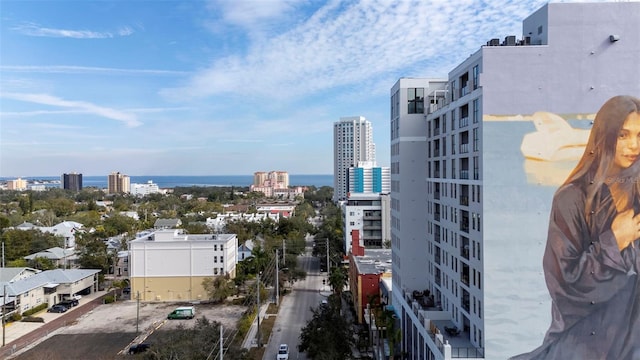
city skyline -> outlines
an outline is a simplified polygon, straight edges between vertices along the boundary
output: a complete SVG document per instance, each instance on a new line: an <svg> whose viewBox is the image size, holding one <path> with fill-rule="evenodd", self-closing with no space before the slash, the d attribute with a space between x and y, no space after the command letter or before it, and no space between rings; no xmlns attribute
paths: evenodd
<svg viewBox="0 0 640 360"><path fill-rule="evenodd" d="M110 173L114 168L129 175L220 175L249 174L259 168L283 168L294 174L332 174L332 125L342 117L363 116L372 122L378 165L389 166L389 88L401 77L446 78L449 70L492 38L520 37L522 19L547 1L499 1L490 3L459 1L429 3L409 0L398 2L313 2L281 1L119 2L5 1L1 2L0 61L0 178L57 174L72 170L90 176Z"/></svg>

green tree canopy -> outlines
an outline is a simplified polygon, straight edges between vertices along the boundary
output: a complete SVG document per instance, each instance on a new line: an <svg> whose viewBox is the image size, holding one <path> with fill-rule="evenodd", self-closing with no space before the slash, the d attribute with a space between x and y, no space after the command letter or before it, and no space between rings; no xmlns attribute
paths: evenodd
<svg viewBox="0 0 640 360"><path fill-rule="evenodd" d="M348 359L351 354L351 347L353 340L351 327L347 320L340 314L339 307L339 297L337 300L330 299L329 306L321 306L312 310L313 316L303 329L299 338L300 342L298 348L299 352L306 352L307 356L312 359L323 360ZM335 300L338 304L334 304Z"/></svg>

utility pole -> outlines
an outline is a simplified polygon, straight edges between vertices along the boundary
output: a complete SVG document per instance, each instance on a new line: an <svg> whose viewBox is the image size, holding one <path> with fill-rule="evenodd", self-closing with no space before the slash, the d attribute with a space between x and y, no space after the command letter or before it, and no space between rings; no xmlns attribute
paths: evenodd
<svg viewBox="0 0 640 360"><path fill-rule="evenodd" d="M327 277L329 274L329 240L327 237L326 242L326 257L327 267L326 272L327 270Z"/></svg>
<svg viewBox="0 0 640 360"><path fill-rule="evenodd" d="M257 276L257 343L259 349L261 347L260 326L260 273L258 273Z"/></svg>
<svg viewBox="0 0 640 360"><path fill-rule="evenodd" d="M7 296L6 287L7 289L6 283L3 288L3 294L2 313L2 345L4 348L5 344L5 323L6 325L5 318L5 307Z"/></svg>
<svg viewBox="0 0 640 360"><path fill-rule="evenodd" d="M140 294L138 290L137 292L137 308L136 325L136 335L138 335L139 331L139 319L140 301Z"/></svg>
<svg viewBox="0 0 640 360"><path fill-rule="evenodd" d="M5 266L5 245L3 241L2 243L2 268L6 267Z"/></svg>
<svg viewBox="0 0 640 360"><path fill-rule="evenodd" d="M223 360L223 347L224 343L223 338L223 327L224 326L220 325L220 351L219 349L220 360Z"/></svg>
<svg viewBox="0 0 640 360"><path fill-rule="evenodd" d="M281 240L283 241L283 267L287 266L286 265L286 244L285 239Z"/></svg>
<svg viewBox="0 0 640 360"><path fill-rule="evenodd" d="M276 251L276 267L275 286L275 303L277 307L279 303L279 264L278 266L279 260L278 261L279 252L277 248Z"/></svg>

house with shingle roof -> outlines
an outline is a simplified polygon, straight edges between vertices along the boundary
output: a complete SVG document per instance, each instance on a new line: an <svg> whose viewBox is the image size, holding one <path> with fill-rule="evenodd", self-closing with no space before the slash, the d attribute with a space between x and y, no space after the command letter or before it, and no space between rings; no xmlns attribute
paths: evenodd
<svg viewBox="0 0 640 360"><path fill-rule="evenodd" d="M155 221L154 225L154 229L173 229L177 228L182 225L182 223L180 219L164 219L160 218Z"/></svg>
<svg viewBox="0 0 640 360"><path fill-rule="evenodd" d="M56 269L38 272L29 276L8 281L0 281L0 304L4 305L6 315L11 315L15 313L21 314L26 311L46 302L50 306L70 297L77 294L84 295L97 291L98 287L98 275L101 270L93 269ZM3 271L7 276L13 271L8 268L2 268L1 275ZM20 269L15 271L20 274Z"/></svg>
<svg viewBox="0 0 640 360"><path fill-rule="evenodd" d="M4 268L0 267L0 282L14 282L31 276L40 272L41 271L33 268L25 267L16 267Z"/></svg>
<svg viewBox="0 0 640 360"><path fill-rule="evenodd" d="M52 261L56 266L61 267L70 267L74 266L77 262L78 258L76 254L74 249L65 249L58 247L54 247L36 253L25 256L24 259L30 261L35 259L39 257L42 258L46 258Z"/></svg>

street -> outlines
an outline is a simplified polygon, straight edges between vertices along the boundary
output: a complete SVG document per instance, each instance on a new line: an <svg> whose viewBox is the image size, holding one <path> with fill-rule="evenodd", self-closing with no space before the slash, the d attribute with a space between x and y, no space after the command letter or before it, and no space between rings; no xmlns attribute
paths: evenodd
<svg viewBox="0 0 640 360"><path fill-rule="evenodd" d="M313 237L308 235L306 242L305 255L298 257L298 261L302 269L308 273L305 279L294 283L292 292L283 297L272 334L269 340L264 353L263 360L275 360L279 344L289 344L289 359L308 359L304 353L299 353L298 349L299 337L302 329L312 317L311 308L318 307L322 300L327 298L328 292L323 291L322 279L326 279L326 273L320 273L319 268L319 260L311 255L311 249L313 241Z"/></svg>

